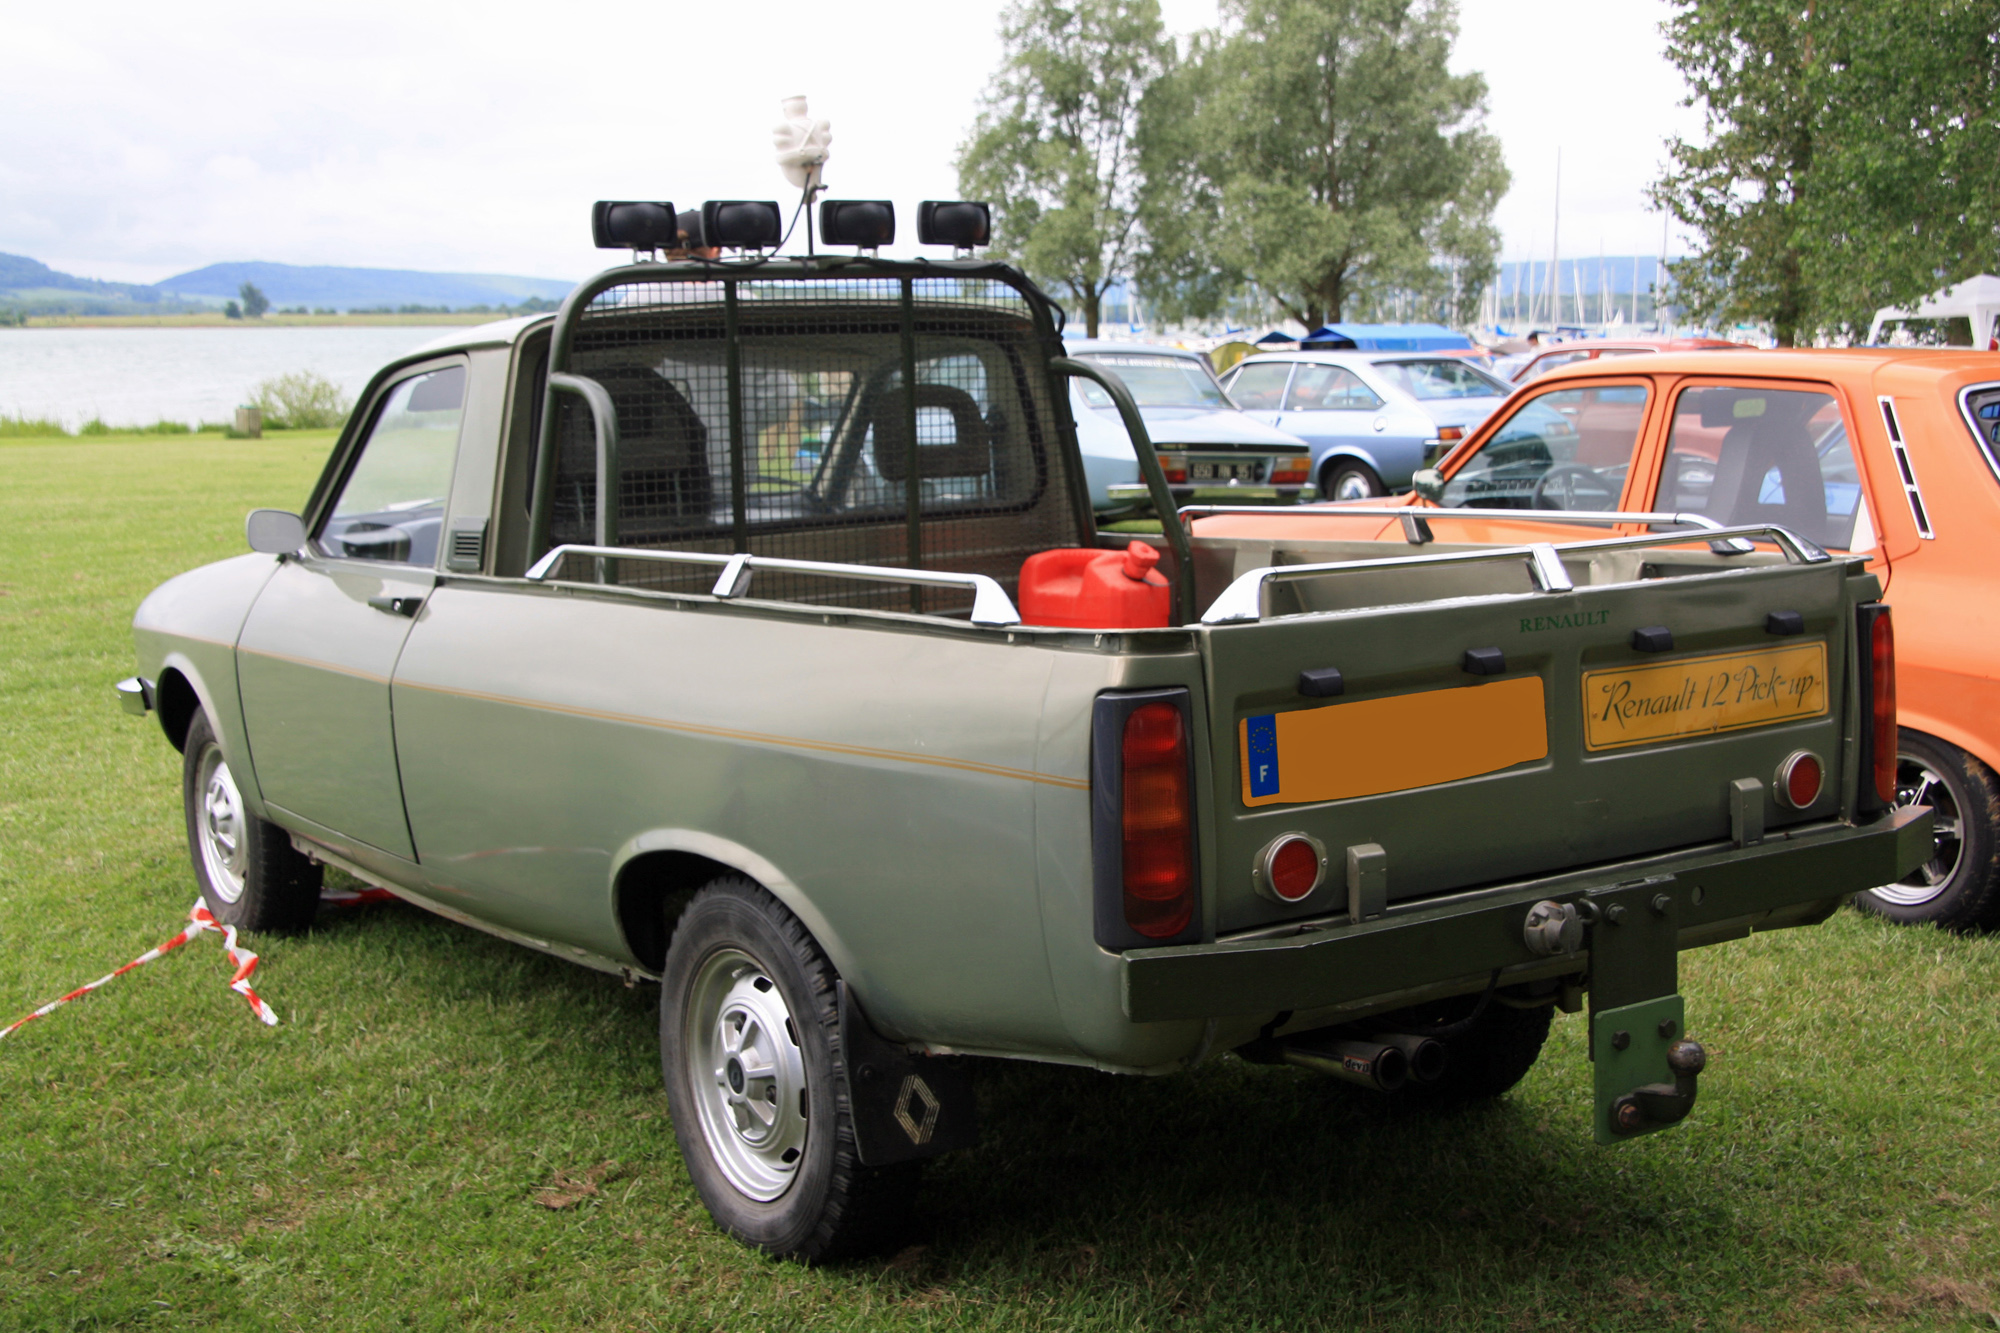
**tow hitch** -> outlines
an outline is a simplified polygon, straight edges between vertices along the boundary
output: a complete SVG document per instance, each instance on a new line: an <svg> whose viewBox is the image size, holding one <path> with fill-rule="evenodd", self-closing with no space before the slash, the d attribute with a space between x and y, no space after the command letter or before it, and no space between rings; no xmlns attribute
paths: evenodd
<svg viewBox="0 0 2000 1333"><path fill-rule="evenodd" d="M1677 993L1678 922L1684 890L1672 876L1660 876L1595 892L1573 902L1535 903L1523 923L1524 938L1531 950L1545 956L1589 950L1590 1054L1594 1067L1596 1140L1606 1145L1671 1126L1686 1118L1693 1108L1707 1055L1700 1044L1685 1037L1684 999Z"/></svg>

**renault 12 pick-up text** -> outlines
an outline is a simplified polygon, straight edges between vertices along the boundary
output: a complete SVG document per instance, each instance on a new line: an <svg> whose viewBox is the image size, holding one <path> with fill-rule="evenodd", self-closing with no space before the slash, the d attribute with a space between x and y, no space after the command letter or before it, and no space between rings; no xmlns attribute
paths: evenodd
<svg viewBox="0 0 2000 1333"><path fill-rule="evenodd" d="M1084 376L1116 401L1161 514L1174 506L1136 406L1112 372L1063 356L1060 310L1015 269L978 260L775 255L775 205L707 205L704 235L736 258L632 262L583 283L557 312L455 333L383 369L366 390L301 513L252 513L248 553L178 576L149 595L135 617L139 673L119 691L183 752L187 828L199 891L218 918L250 930L306 927L329 865L462 923L604 971L659 981L662 1066L677 1142L717 1224L771 1253L819 1260L877 1243L910 1197L921 1158L974 1142L977 1056L1164 1074L1223 1054L1320 1071L1415 1103L1498 1096L1533 1065L1556 1010L1589 1009L1596 1139L1616 1143L1688 1117L1704 1062L1676 981L1680 950L1823 919L1856 890L1897 880L1931 854L1929 811L1895 807L1893 635L1875 574L1777 525L1681 527L1434 552L1312 536L1098 536L1080 465L1067 378ZM671 205L600 205L600 237L646 247ZM923 239L968 245L984 235L981 206L925 204Z"/></svg>

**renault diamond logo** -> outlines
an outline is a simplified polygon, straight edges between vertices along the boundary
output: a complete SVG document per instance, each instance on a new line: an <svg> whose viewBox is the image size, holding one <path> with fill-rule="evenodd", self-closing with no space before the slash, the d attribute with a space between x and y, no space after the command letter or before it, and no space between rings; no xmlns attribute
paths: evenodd
<svg viewBox="0 0 2000 1333"><path fill-rule="evenodd" d="M940 1110L940 1102L921 1077L911 1073L903 1080L894 1109L894 1117L915 1145L927 1144L932 1137ZM913 1108L919 1104L922 1109L913 1115Z"/></svg>

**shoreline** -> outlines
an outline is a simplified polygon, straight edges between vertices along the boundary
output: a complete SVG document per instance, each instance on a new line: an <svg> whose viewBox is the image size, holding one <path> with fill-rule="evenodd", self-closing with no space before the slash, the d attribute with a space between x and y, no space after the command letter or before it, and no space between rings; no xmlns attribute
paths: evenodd
<svg viewBox="0 0 2000 1333"><path fill-rule="evenodd" d="M29 315L23 324L12 328L0 327L0 336L12 331L45 328L203 328L227 330L284 327L379 327L470 326L514 317L508 312L487 312L403 314L267 315L258 319L228 319L219 312L148 315L50 316Z"/></svg>

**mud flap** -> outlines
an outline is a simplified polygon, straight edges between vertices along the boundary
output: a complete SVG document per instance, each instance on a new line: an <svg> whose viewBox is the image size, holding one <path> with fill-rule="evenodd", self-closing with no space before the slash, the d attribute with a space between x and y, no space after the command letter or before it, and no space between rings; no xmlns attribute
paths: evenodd
<svg viewBox="0 0 2000 1333"><path fill-rule="evenodd" d="M1676 993L1680 914L1688 889L1667 875L1592 893L1587 900L1594 920L1590 923L1590 1053L1594 1068L1594 1135L1599 1144L1616 1143L1675 1125L1692 1111L1705 1052L1687 1037L1683 997Z"/></svg>
<svg viewBox="0 0 2000 1333"><path fill-rule="evenodd" d="M864 1165L879 1166L934 1156L979 1142L972 1068L962 1058L913 1055L902 1046L887 1040L872 1028L844 981L836 982L849 1100L859 1154Z"/></svg>

